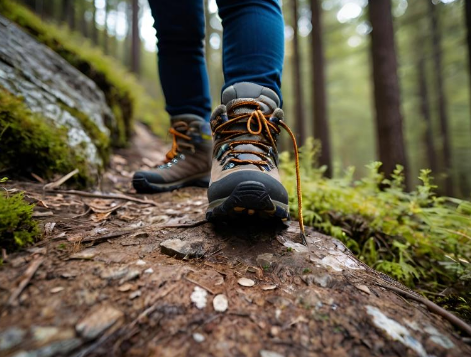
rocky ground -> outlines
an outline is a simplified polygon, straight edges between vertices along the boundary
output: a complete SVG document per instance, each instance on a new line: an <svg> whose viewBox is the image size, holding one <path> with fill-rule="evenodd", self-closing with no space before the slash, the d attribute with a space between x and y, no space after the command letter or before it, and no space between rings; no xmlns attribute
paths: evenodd
<svg viewBox="0 0 471 357"><path fill-rule="evenodd" d="M116 154L95 198L59 187L52 191L44 191L42 182L9 182L7 190L25 190L29 200L36 203L35 213L44 231L44 239L25 251L8 256L0 270L0 356L259 356L263 357L298 356L471 356L470 340L459 335L445 319L432 313L412 295L405 299L399 291L408 290L383 275L375 272L356 260L340 242L308 228L308 247L299 244L297 222L282 226L271 223L250 222L228 225L214 226L204 221L207 202L204 189L189 188L153 196L135 195L129 183L134 169L154 165L162 160L166 147L139 125L132 147ZM126 195L118 198L103 197L111 194Z"/></svg>

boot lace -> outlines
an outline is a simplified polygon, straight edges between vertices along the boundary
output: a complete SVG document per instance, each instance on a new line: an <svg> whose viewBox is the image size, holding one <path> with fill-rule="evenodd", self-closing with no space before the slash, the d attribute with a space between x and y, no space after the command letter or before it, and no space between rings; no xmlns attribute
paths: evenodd
<svg viewBox="0 0 471 357"><path fill-rule="evenodd" d="M259 109L259 105L252 102L240 102L232 108L234 109L241 106L255 106L258 108L248 113L238 114L232 114L225 118L221 115L223 123L214 128L214 135L223 139L216 144L213 151L217 154L222 147L230 153L226 157L228 163L241 164L251 164L257 166L261 171L265 171L266 166L271 167L270 153L273 151L278 154L276 143L276 138L281 131L280 126L289 134L292 140L294 152L296 173L296 184L300 233L302 243L307 246L302 211L302 194L298 148L295 136L286 123L281 119L269 114L265 114ZM237 149L236 146L248 144L261 148L269 154L262 152ZM252 140L248 139L232 140L233 138L248 134L262 136L264 140ZM260 160L240 159L237 154L251 154L260 157ZM241 128L241 124L246 121L246 128ZM237 124L239 129L230 129ZM255 126L255 130L251 127Z"/></svg>
<svg viewBox="0 0 471 357"><path fill-rule="evenodd" d="M191 137L185 134L189 128L189 124L183 121L179 121L174 123L168 132L172 135L172 146L170 150L166 155L165 163L171 162L172 160L180 154L183 149L188 149L192 152L196 151L195 150L195 146L190 143L178 142L178 138L183 139L187 141L191 141L192 139Z"/></svg>

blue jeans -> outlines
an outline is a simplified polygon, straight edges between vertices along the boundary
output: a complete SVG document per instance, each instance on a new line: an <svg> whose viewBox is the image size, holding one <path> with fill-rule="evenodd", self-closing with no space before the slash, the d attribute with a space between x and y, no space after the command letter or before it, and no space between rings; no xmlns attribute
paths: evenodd
<svg viewBox="0 0 471 357"><path fill-rule="evenodd" d="M204 54L204 46L205 26L203 0L149 0L157 31L158 45L158 64L160 79L166 101L166 109L171 116L182 114L196 114L209 121L211 110L211 101L208 77ZM269 88L275 91L281 99L281 79L284 54L284 24L279 0L217 0L223 27L223 67L225 83L222 90L233 84L240 82L252 82Z"/></svg>

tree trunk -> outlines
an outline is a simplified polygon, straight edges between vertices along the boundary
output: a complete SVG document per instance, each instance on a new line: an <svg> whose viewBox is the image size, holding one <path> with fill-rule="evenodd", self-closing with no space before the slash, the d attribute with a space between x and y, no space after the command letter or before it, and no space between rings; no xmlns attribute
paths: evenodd
<svg viewBox="0 0 471 357"><path fill-rule="evenodd" d="M126 17L127 27L126 36L124 42L124 54L123 59L124 63L127 68L131 69L131 61L132 53L131 55L132 45L132 6L128 1L126 4Z"/></svg>
<svg viewBox="0 0 471 357"><path fill-rule="evenodd" d="M468 73L470 78L469 82L471 88L471 2L469 1L465 1L465 13L467 32L467 38L468 58ZM471 106L471 100L470 102L470 108Z"/></svg>
<svg viewBox="0 0 471 357"><path fill-rule="evenodd" d="M80 0L80 8L79 6L80 12L79 14L80 18L80 30L81 34L85 37L89 37L88 26L86 19L87 1L85 0Z"/></svg>
<svg viewBox="0 0 471 357"><path fill-rule="evenodd" d="M75 1L71 0L70 3L68 10L69 11L68 15L68 19L69 27L72 31L75 31L76 29L76 23L75 8L76 4Z"/></svg>
<svg viewBox="0 0 471 357"><path fill-rule="evenodd" d="M379 159L383 164L382 169L387 176L391 175L398 164L403 166L406 173L408 168L403 133L403 121L400 109L400 99L399 82L397 72L397 63L394 40L393 24L391 10L391 0L369 0L369 16L372 27L371 38L371 46L374 88L374 97L376 113L376 123Z"/></svg>
<svg viewBox="0 0 471 357"><path fill-rule="evenodd" d="M302 92L301 63L299 43L298 38L298 11L297 0L291 0L292 26L293 24L293 49L292 60L293 76L292 76L294 92L294 96L293 101L297 135L299 145L303 145L305 143L307 135L306 134L303 103Z"/></svg>
<svg viewBox="0 0 471 357"><path fill-rule="evenodd" d="M327 100L325 80L325 66L322 33L321 11L318 0L311 0L312 21L311 42L312 66L312 99L314 118L314 137L320 140L322 146L318 164L328 166L325 174L328 178L332 176L332 170L331 149L329 127L327 109Z"/></svg>
<svg viewBox="0 0 471 357"><path fill-rule="evenodd" d="M438 107L442 146L443 170L445 174L445 194L449 196L453 195L453 184L451 168L452 168L451 161L451 147L448 126L448 118L446 106L446 99L444 89L443 70L442 66L441 43L441 37L437 14L435 6L432 2L429 2L429 14L431 21L432 43L435 82L436 86L436 100Z"/></svg>
<svg viewBox="0 0 471 357"><path fill-rule="evenodd" d="M61 16L61 22L64 23L68 23L70 10L71 4L71 0L64 0L62 1Z"/></svg>
<svg viewBox="0 0 471 357"><path fill-rule="evenodd" d="M110 0L105 0L105 21L103 33L103 49L105 54L108 54L109 52L109 45L108 26L108 20L109 8L109 4Z"/></svg>
<svg viewBox="0 0 471 357"><path fill-rule="evenodd" d="M98 30L96 21L97 19L97 11L94 0L93 2L92 0L92 15L93 13L91 32L91 36L92 40L95 45L98 45L99 40L98 37Z"/></svg>
<svg viewBox="0 0 471 357"><path fill-rule="evenodd" d="M429 97L426 74L425 63L425 59L423 53L422 48L418 47L420 52L420 57L417 64L419 94L420 102L420 111L425 124L424 140L426 148L426 154L428 166L432 171L435 176L438 172L438 170L436 154L433 137L433 126L431 117Z"/></svg>
<svg viewBox="0 0 471 357"><path fill-rule="evenodd" d="M131 64L131 68L134 73L138 74L140 71L140 55L141 45L139 31L139 5L138 0L132 0L132 37Z"/></svg>

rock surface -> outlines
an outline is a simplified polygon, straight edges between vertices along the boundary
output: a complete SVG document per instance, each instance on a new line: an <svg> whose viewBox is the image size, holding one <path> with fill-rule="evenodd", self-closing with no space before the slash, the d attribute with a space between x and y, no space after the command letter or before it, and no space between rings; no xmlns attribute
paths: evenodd
<svg viewBox="0 0 471 357"><path fill-rule="evenodd" d="M0 85L14 95L23 97L26 105L34 112L39 113L44 117L49 119L58 127L67 127L69 145L89 162L92 172L103 165L103 161L92 139L85 129L79 117L74 113L79 112L87 116L99 131L109 136L109 131L104 123L115 125L115 119L105 100L103 92L98 88L94 82L70 65L61 57L44 45L39 43L10 21L0 15Z"/></svg>

